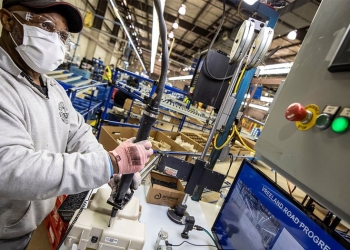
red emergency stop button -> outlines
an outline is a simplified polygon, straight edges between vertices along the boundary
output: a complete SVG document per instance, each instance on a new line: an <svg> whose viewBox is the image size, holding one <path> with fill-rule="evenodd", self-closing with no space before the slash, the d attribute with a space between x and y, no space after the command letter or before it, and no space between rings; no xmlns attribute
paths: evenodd
<svg viewBox="0 0 350 250"><path fill-rule="evenodd" d="M299 103L292 103L287 109L285 113L285 116L287 120L292 121L299 121L302 123L308 123L312 118L312 112L306 109L305 108L304 106Z"/></svg>
<svg viewBox="0 0 350 250"><path fill-rule="evenodd" d="M305 108L299 103L293 103L286 109L285 116L287 120L292 121L302 121L306 118L307 114L307 112Z"/></svg>

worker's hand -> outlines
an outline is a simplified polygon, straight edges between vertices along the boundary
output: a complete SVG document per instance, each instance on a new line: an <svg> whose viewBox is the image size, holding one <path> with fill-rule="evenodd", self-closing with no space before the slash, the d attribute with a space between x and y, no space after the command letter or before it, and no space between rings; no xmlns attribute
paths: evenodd
<svg viewBox="0 0 350 250"><path fill-rule="evenodd" d="M114 150L109 152L114 157L116 162L118 166L118 171L115 171L115 173L122 174L127 174L139 172L142 168L143 169L150 156L153 154L152 145L150 141L146 140L135 143L133 143L135 138L131 138L123 142L116 148Z"/></svg>
<svg viewBox="0 0 350 250"><path fill-rule="evenodd" d="M112 194L117 192L121 178L122 175L120 174L114 174L112 178L110 180L108 184L112 189ZM131 193L131 189L133 190L137 190L141 183L141 176L138 171L137 173L134 173L132 181L130 187L127 191L127 194L129 194Z"/></svg>

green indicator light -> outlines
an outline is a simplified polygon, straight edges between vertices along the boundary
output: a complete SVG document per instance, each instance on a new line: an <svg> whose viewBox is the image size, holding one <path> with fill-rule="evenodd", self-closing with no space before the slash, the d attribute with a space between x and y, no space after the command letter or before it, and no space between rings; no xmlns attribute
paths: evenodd
<svg viewBox="0 0 350 250"><path fill-rule="evenodd" d="M331 127L333 131L337 133L341 133L345 131L348 127L349 126L349 122L348 118L344 117L337 117L333 122Z"/></svg>

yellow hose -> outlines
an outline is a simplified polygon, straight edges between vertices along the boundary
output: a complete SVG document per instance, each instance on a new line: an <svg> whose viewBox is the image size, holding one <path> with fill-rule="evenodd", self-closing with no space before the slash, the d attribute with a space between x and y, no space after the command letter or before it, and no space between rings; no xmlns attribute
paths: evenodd
<svg viewBox="0 0 350 250"><path fill-rule="evenodd" d="M240 76L239 77L236 85L234 89L234 93L237 93L238 88L240 84L246 69L246 64L245 66L241 72Z"/></svg>
<svg viewBox="0 0 350 250"><path fill-rule="evenodd" d="M238 10L238 14L240 18L244 21L246 19L242 16L241 11L241 7L243 0L241 0L237 8Z"/></svg>
<svg viewBox="0 0 350 250"><path fill-rule="evenodd" d="M220 150L224 148L226 145L232 138L234 136L235 130L233 129L231 134L223 144L224 145L222 145L219 147L217 147L217 140L218 134L215 135L214 139L214 143L213 145L216 150Z"/></svg>
<svg viewBox="0 0 350 250"><path fill-rule="evenodd" d="M234 126L234 131L235 131L237 136L238 136L240 142L250 151L254 153L255 153L255 150L251 149L244 141L241 136L240 136L236 126Z"/></svg>

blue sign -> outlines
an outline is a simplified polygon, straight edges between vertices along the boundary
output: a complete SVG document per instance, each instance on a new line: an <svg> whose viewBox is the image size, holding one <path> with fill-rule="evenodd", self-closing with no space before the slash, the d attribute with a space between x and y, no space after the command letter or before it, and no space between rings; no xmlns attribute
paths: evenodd
<svg viewBox="0 0 350 250"><path fill-rule="evenodd" d="M310 218L273 185L269 182L257 171L245 161L239 172L224 204L213 227L213 232L218 240L223 249L263 249L282 250L286 249L301 250L305 249L336 250L345 249Z"/></svg>

